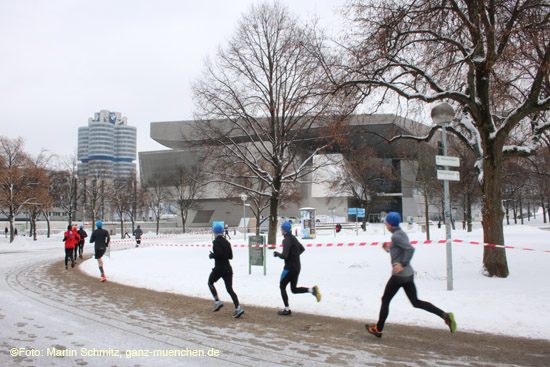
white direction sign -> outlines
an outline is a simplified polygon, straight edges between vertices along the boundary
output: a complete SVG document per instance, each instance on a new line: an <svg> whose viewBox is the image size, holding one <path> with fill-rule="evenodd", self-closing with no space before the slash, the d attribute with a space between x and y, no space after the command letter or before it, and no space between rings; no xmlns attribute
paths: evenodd
<svg viewBox="0 0 550 367"><path fill-rule="evenodd" d="M455 171L441 170L437 170L437 179L439 180L441 180L460 181L459 172Z"/></svg>
<svg viewBox="0 0 550 367"><path fill-rule="evenodd" d="M441 166L459 167L460 165L459 159L458 157L444 156L436 155L436 165Z"/></svg>

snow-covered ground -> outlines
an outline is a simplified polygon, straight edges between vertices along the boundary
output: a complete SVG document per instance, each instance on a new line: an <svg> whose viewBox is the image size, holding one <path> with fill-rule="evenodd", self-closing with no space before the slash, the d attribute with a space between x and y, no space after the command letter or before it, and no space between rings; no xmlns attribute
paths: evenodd
<svg viewBox="0 0 550 367"><path fill-rule="evenodd" d="M446 253L444 244L417 244L412 264L417 273L416 282L420 298L431 302L446 311L454 311L460 330L485 332L550 340L550 283L547 276L550 263L550 226L534 220L525 225L505 226L506 245L521 247L507 250L510 275L507 279L489 278L481 275L483 247L469 243L453 244L454 291L447 291L446 272ZM302 267L299 282L300 286L318 285L322 293L322 300L319 304L309 295L290 295L290 306L294 313L306 312L355 319L365 322L376 321L378 314L381 296L390 272L389 255L372 242L389 241L390 235L381 224L370 225L366 233L345 230L335 238L333 231L322 231L315 240L300 240L305 245L312 244L301 257ZM138 249L128 244L113 244L113 250L126 247L126 251L112 251L111 258L105 258L105 269L109 280L134 286L206 298L211 298L206 282L214 261L208 258L212 236L208 234L189 235L143 240L143 246ZM254 266L249 276L248 248L233 247L234 287L244 308L248 305L258 305L276 308L282 307L278 284L284 261L273 257L270 249L267 253L267 275L263 276L263 267ZM402 290L392 301L388 323L401 323L444 328L442 321L433 315L412 307ZM482 231L478 223L472 233L461 230L453 231L453 239L482 242ZM403 225L411 240L425 241L425 236L415 224L413 228ZM96 260L88 260L80 268L96 277L99 273ZM431 227L431 239L440 240L445 238L444 227ZM221 281L216 284L222 300L229 306L231 302ZM244 244L243 236L237 232L230 242L234 245ZM341 243L346 246L326 246L327 243ZM366 242L367 246L357 246L361 242ZM150 232L145 238L155 236ZM529 247L535 251L522 250Z"/></svg>
<svg viewBox="0 0 550 367"><path fill-rule="evenodd" d="M473 241L482 242L482 231L478 223L471 234L459 229L453 232L453 239L460 239L468 242L453 245L454 291L446 291L446 257L444 244L417 244L412 264L417 273L416 282L420 298L431 302L442 309L455 313L459 330L491 333L550 340L550 283L548 279L550 260L550 225L544 225L537 219L522 225L505 226L506 244L518 248L506 250L510 274L507 279L489 278L482 275L482 246L467 243ZM377 319L383 289L390 274L389 255L373 242L389 241L391 235L380 225L370 225L366 233L345 230L335 238L333 231L321 231L315 240L300 240L305 245L312 244L302 256L302 270L299 281L300 286L318 285L323 296L319 304L309 295L290 295L290 306L296 316L300 313L313 313L355 319L361 322L371 322ZM147 233L141 247L136 249L130 241L113 244L110 258L104 256L105 270L109 281L140 287L212 299L206 283L214 261L208 258L212 236L208 234L190 234L157 238L151 233ZM229 241L234 245L233 252L234 287L246 311L246 305L261 305L277 309L282 307L278 284L284 261L272 257L272 250L267 251L267 276L263 275L262 267L252 267L252 275L248 274L248 249L240 246L244 238L238 233ZM392 302L388 322L446 328L440 319L426 312L412 308L404 292L400 291ZM60 238L40 239L36 242L20 236L14 244L20 252L48 248L59 252L60 260L65 256ZM79 268L95 277L99 275L96 260L87 260ZM424 241L425 236L416 225L409 229L407 225L403 225L411 240ZM230 308L231 301L221 281L215 284L222 300ZM444 240L444 229L433 226L430 233L433 240ZM7 250L7 240L1 237L0 246ZM87 243L84 252L93 253L93 246ZM358 246L363 241L367 246ZM283 240L279 235L278 244Z"/></svg>

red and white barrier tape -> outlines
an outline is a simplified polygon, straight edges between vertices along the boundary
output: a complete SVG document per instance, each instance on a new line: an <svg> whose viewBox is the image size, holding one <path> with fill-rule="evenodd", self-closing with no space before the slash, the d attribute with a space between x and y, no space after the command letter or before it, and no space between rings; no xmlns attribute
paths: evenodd
<svg viewBox="0 0 550 367"><path fill-rule="evenodd" d="M387 242L374 242L370 243L364 242L357 243L351 242L353 243L319 243L315 244L311 243L306 243L302 245L305 247L354 247L377 246ZM471 241L470 242L457 239L451 241L455 243L478 245L501 248L550 253L550 250L539 250L531 248L527 248L514 246L489 244ZM213 244L178 244L160 243L156 244L152 243L143 243L139 246L153 246L157 247L161 246L168 247L211 247ZM231 246L235 248L258 247L282 247L282 244L274 245L262 245L234 244ZM411 241L411 244L415 245L424 244L445 244L447 240L438 240L436 241ZM142 238L142 241L156 238L149 237L147 238ZM115 244L120 244L122 243L112 241ZM136 242L132 242L133 245Z"/></svg>

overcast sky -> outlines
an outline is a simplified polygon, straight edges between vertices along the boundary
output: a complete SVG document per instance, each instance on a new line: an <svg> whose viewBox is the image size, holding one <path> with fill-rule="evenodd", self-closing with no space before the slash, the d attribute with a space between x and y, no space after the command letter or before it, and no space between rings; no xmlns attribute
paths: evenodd
<svg viewBox="0 0 550 367"><path fill-rule="evenodd" d="M78 126L85 126L94 113L104 109L119 112L128 118L128 124L138 128L138 151L146 151L166 149L149 138L150 122L193 119L193 106L190 85L200 74L205 56L211 55L231 37L242 14L256 1L249 0L0 0L0 134L11 138L24 137L25 150L36 156L43 147L52 153L67 156L76 153ZM316 15L325 28L336 29L340 23L338 9L345 0L283 0L290 10L304 20Z"/></svg>

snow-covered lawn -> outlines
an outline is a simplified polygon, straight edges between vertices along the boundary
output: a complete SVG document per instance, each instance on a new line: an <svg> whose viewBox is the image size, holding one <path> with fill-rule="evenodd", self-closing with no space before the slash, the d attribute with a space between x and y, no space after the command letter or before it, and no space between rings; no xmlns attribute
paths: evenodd
<svg viewBox="0 0 550 367"><path fill-rule="evenodd" d="M459 330L495 333L550 340L550 283L548 273L550 264L550 227L537 220L524 225L505 226L506 245L530 248L536 250L510 249L506 251L511 275L505 279L484 277L481 272L483 250L481 246L467 243L453 244L454 291L446 291L446 256L444 244L417 244L412 264L417 273L416 282L420 298L431 302L444 310L455 312ZM315 240L300 240L305 245L312 244L301 257L302 267L299 282L300 286L318 285L322 293L322 301L318 304L311 295L290 295L290 305L296 318L302 312L356 319L360 322L371 322L377 319L383 289L390 274L390 256L382 250L380 245L372 246L373 242L389 241L391 235L380 225L370 225L366 233L345 230L335 238L332 231L322 231ZM162 291L212 299L206 283L214 261L208 258L212 236L208 234L170 236L149 240L155 234L147 233L140 249L132 244L114 243L110 258L104 256L105 270L109 281ZM246 311L246 305L261 305L277 309L282 307L278 284L284 261L272 256L272 250L267 250L267 276L263 275L263 267L252 266L252 276L248 272L248 248L233 247L234 287ZM387 323L400 323L445 328L443 322L434 315L413 308L401 290L392 302ZM63 258L63 245L59 239L41 239L36 243L20 237L13 246L31 251L37 246L49 246ZM472 233L460 230L453 232L453 239L482 242L482 229L477 225ZM81 269L94 276L100 276L96 260L89 260L80 265ZM425 241L425 236L416 225L411 229L403 225L411 240ZM231 301L224 288L222 280L215 284L222 301L231 308ZM444 240L444 229L433 226L431 230L432 240ZM242 245L243 237L238 233L229 241L234 245ZM86 253L93 253L93 245L86 243ZM341 243L346 246L326 246L327 243ZM4 249L9 246L3 238L0 245ZM183 244L204 245L200 246L178 246ZM357 246L361 242L366 242L367 246Z"/></svg>

